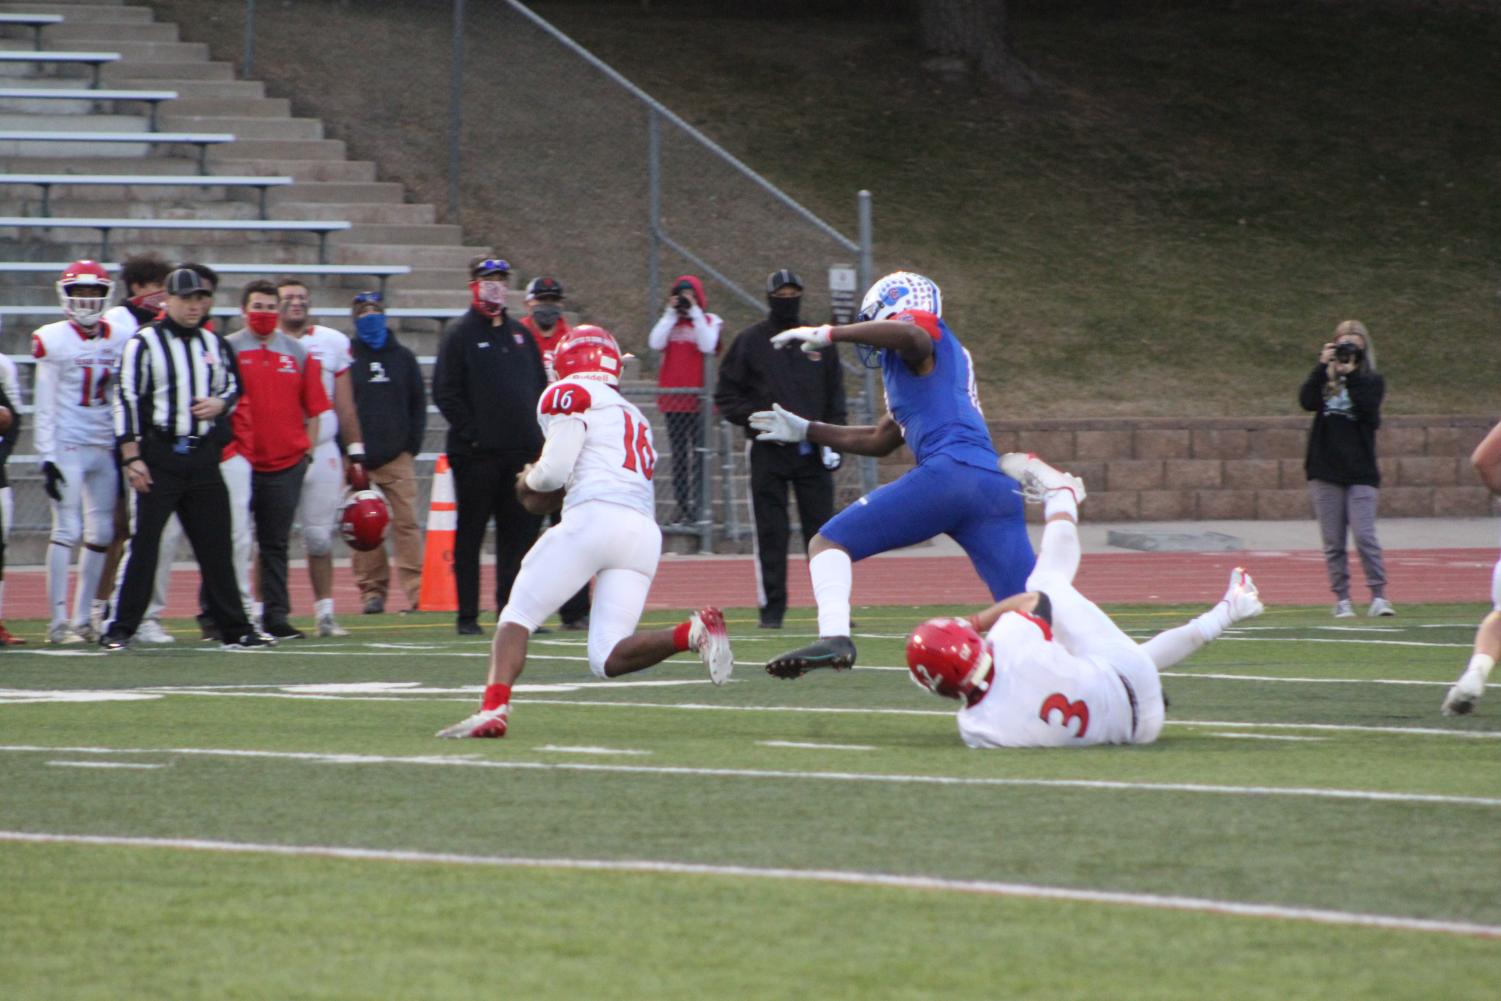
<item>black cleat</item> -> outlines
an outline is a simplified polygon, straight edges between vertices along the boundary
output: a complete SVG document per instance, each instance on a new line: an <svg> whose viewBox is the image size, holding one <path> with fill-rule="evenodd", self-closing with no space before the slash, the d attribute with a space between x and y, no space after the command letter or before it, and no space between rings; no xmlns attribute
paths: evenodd
<svg viewBox="0 0 1501 1001"><path fill-rule="evenodd" d="M790 652L772 660L766 666L767 673L782 679L796 679L813 669L830 668L836 671L850 670L853 666L856 656L856 647L848 636L822 637L812 644Z"/></svg>

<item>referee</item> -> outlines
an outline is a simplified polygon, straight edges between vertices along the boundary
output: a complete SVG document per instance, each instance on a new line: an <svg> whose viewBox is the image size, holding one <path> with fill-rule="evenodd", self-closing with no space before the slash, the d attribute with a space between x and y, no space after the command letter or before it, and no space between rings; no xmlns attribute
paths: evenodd
<svg viewBox="0 0 1501 1001"><path fill-rule="evenodd" d="M267 646L246 620L231 559L229 497L219 470L220 434L215 434L215 420L233 407L241 390L233 351L218 334L203 327L212 307L213 287L203 274L183 266L167 275L164 316L142 327L124 346L114 402L114 423L125 480L135 494L134 526L115 615L100 644L108 651L128 647L148 605L158 562L162 529L172 514L177 514L200 567L210 615L227 650Z"/></svg>

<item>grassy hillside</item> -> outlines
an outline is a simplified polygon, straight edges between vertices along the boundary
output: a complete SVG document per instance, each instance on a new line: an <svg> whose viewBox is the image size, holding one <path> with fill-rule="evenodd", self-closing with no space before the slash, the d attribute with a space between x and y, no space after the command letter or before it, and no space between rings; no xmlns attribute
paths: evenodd
<svg viewBox="0 0 1501 1001"><path fill-rule="evenodd" d="M878 267L914 266L944 285L947 315L976 355L991 415L1257 415L1295 412L1294 389L1337 320L1359 316L1374 332L1394 412L1491 412L1497 395L1497 289L1501 282L1501 36L1494 5L1426 3L1037 3L1017 5L1017 48L1051 85L1038 99L1021 106L967 79L947 79L925 68L906 18L865 14L730 14L709 3L545 0L534 7L802 202L851 233L856 189L875 193ZM640 114L532 34L487 3L471 2L464 225L474 238L575 277L593 316L629 327L641 316L641 214L609 209L639 196L641 146L607 139L575 111L634 124ZM425 200L446 200L441 128L431 120L446 107L448 4L408 2L356 5L311 0L263 14L256 70L304 113L324 116L357 156L371 157ZM184 32L238 56L239 0L157 2L163 18L195 11ZM745 274L765 274L786 249L763 237L740 249ZM580 216L569 214L579 174L592 191L619 187ZM693 221L738 228L733 195ZM552 141L569 148L565 166L526 168ZM312 60L306 44L277 44L301 36L329 39ZM557 230L582 230L570 250Z"/></svg>

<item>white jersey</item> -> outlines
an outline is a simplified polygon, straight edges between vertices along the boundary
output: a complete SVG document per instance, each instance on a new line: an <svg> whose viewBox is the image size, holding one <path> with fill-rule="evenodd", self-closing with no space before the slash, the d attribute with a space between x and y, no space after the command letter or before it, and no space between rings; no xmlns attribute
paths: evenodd
<svg viewBox="0 0 1501 1001"><path fill-rule="evenodd" d="M123 340L127 339L135 333L141 325L129 307L123 303L106 311L103 315L102 320L110 325L115 334Z"/></svg>
<svg viewBox="0 0 1501 1001"><path fill-rule="evenodd" d="M1073 655L1055 640L1046 622L1020 612L1004 612L985 638L994 658L994 672L989 689L977 703L959 710L958 725L962 738L970 747L1050 747L1132 743L1134 710L1123 675L1102 658ZM1146 657L1133 647L1119 655Z"/></svg>
<svg viewBox="0 0 1501 1001"><path fill-rule="evenodd" d="M538 402L538 419L545 438L565 422L582 422L585 427L584 443L566 481L565 512L583 502L597 500L627 507L655 520L655 501L652 480L656 459L650 424L639 409L604 382L569 377L554 383L544 391Z"/></svg>
<svg viewBox="0 0 1501 1001"><path fill-rule="evenodd" d="M334 406L336 377L349 369L353 362L350 340L346 335L335 329L310 323L305 329L300 340L309 353L318 360L322 374L323 385L330 407L319 418L320 422L317 445L334 440L338 430L338 417Z"/></svg>
<svg viewBox="0 0 1501 1001"><path fill-rule="evenodd" d="M122 334L103 320L90 332L67 320L42 326L32 334L33 354L36 360L34 436L36 451L43 461L51 461L60 445L113 446L115 436L112 413L113 391L123 348L131 334Z"/></svg>

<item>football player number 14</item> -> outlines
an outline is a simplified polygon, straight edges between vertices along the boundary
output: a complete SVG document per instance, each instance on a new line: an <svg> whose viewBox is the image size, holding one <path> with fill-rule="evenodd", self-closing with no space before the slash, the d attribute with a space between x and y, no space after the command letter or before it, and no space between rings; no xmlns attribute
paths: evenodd
<svg viewBox="0 0 1501 1001"><path fill-rule="evenodd" d="M107 401L107 387L110 377L110 368L97 369L98 374L96 379L96 368L85 366L82 370L82 389L80 405L85 407L105 405Z"/></svg>
<svg viewBox="0 0 1501 1001"><path fill-rule="evenodd" d="M629 413L623 413L624 425L624 449L625 453L624 468L630 471L639 471L648 481L652 479L656 457L650 438L649 428L646 422L636 425Z"/></svg>

